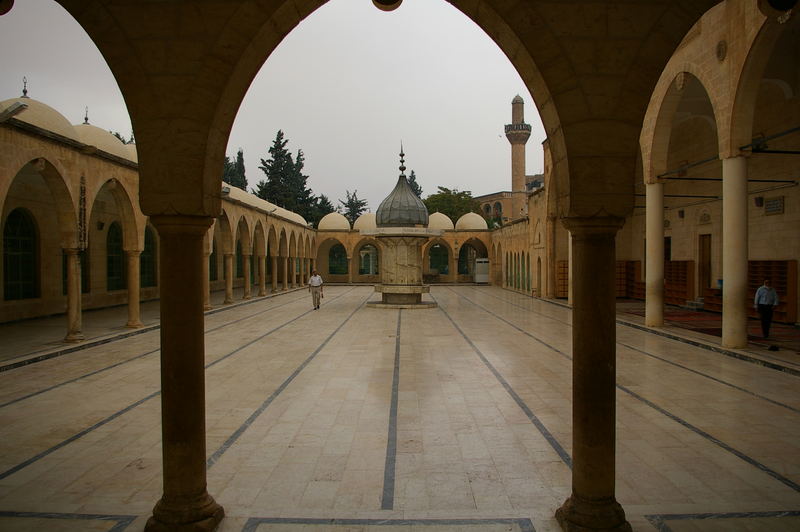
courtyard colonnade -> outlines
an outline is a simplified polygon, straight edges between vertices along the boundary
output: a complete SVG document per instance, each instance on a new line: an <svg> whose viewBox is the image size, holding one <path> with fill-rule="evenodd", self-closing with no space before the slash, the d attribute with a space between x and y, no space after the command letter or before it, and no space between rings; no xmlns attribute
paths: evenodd
<svg viewBox="0 0 800 532"><path fill-rule="evenodd" d="M263 1L256 10L249 2L228 2L226 17L212 16L212 5L181 0L167 4L114 3L71 0L59 1L81 24L108 62L128 105L138 142L141 208L159 232L161 243L161 311L163 496L156 505L148 530L211 529L222 519L224 511L206 491L204 424L203 243L212 221L221 212L220 176L227 138L240 103L258 69L281 40L322 2ZM573 455L572 494L556 515L565 530L630 530L614 494L615 413L614 282L615 236L633 207L633 185L641 124L653 89L664 66L685 34L714 1L638 2L586 2L570 11L546 2L465 2L453 0L452 4L485 30L508 56L535 98L550 142L559 190L559 215L572 234L573 298ZM608 62L596 56L595 50L606 50ZM151 44L170 53L151 53Z"/></svg>

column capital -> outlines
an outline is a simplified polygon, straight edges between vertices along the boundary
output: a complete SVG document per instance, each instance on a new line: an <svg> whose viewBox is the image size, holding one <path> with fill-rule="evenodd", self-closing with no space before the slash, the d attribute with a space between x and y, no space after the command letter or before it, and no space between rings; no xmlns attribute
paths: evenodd
<svg viewBox="0 0 800 532"><path fill-rule="evenodd" d="M624 218L612 216L597 216L593 217L568 217L562 218L562 223L570 232L574 236L585 236L615 234L621 229L624 224Z"/></svg>
<svg viewBox="0 0 800 532"><path fill-rule="evenodd" d="M135 257L133 258L140 256L142 252L142 250L126 250L124 251L127 257Z"/></svg>
<svg viewBox="0 0 800 532"><path fill-rule="evenodd" d="M213 217L201 216L160 215L155 215L150 217L150 221L156 228L160 234L195 234L203 236L214 221Z"/></svg>
<svg viewBox="0 0 800 532"><path fill-rule="evenodd" d="M81 251L81 249L77 248L67 247L69 248L62 248L62 250L65 254L70 255L78 255Z"/></svg>

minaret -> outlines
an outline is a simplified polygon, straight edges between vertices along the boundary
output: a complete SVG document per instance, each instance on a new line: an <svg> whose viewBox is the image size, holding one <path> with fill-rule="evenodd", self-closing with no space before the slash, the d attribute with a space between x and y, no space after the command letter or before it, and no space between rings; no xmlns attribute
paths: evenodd
<svg viewBox="0 0 800 532"><path fill-rule="evenodd" d="M512 146L512 211L510 219L514 219L522 217L525 210L526 197L525 176L526 169L525 152L525 145L531 135L531 126L524 122L524 101L518 94L512 101L512 123L505 125L505 134Z"/></svg>

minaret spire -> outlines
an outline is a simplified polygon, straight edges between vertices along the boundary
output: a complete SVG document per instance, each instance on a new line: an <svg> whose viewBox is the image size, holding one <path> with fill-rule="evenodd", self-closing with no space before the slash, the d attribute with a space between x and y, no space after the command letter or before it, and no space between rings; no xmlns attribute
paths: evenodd
<svg viewBox="0 0 800 532"><path fill-rule="evenodd" d="M27 93L27 79L24 75L23 78L23 85L22 98L28 98Z"/></svg>
<svg viewBox="0 0 800 532"><path fill-rule="evenodd" d="M84 124L89 124L88 113L88 105L87 107L86 105L85 110Z"/></svg>

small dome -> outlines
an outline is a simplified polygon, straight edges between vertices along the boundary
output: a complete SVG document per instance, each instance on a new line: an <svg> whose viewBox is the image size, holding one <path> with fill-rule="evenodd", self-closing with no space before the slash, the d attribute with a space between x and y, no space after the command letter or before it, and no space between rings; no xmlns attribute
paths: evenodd
<svg viewBox="0 0 800 532"><path fill-rule="evenodd" d="M430 215L428 225L429 229L452 230L454 229L454 225L451 219L446 215L437 211Z"/></svg>
<svg viewBox="0 0 800 532"><path fill-rule="evenodd" d="M516 95L512 100L512 104L524 103L524 102L520 95Z"/></svg>
<svg viewBox="0 0 800 532"><path fill-rule="evenodd" d="M318 230L325 230L350 231L350 224L346 217L337 212L333 212L324 216L320 221L318 226Z"/></svg>
<svg viewBox="0 0 800 532"><path fill-rule="evenodd" d="M137 150L136 145L135 143L131 143L126 145L125 146L128 153L128 157L127 158L132 161L138 163L138 154Z"/></svg>
<svg viewBox="0 0 800 532"><path fill-rule="evenodd" d="M476 230L487 230L488 228L487 224L484 218L478 214L470 211L459 218L455 225L455 229L463 231Z"/></svg>
<svg viewBox="0 0 800 532"><path fill-rule="evenodd" d="M377 228L376 221L376 213L364 213L357 219L353 225L353 229L358 230L369 230Z"/></svg>
<svg viewBox="0 0 800 532"><path fill-rule="evenodd" d="M0 102L0 110L4 110L10 107L13 103L19 102L27 105L28 107L17 114L13 118L45 130L73 140L78 140L77 134L73 127L67 119L57 111L49 106L43 103L28 97L19 97Z"/></svg>
<svg viewBox="0 0 800 532"><path fill-rule="evenodd" d="M111 133L94 125L85 123L73 126L78 136L78 140L87 145L96 147L97 149L127 160L131 160L129 151L126 145Z"/></svg>

